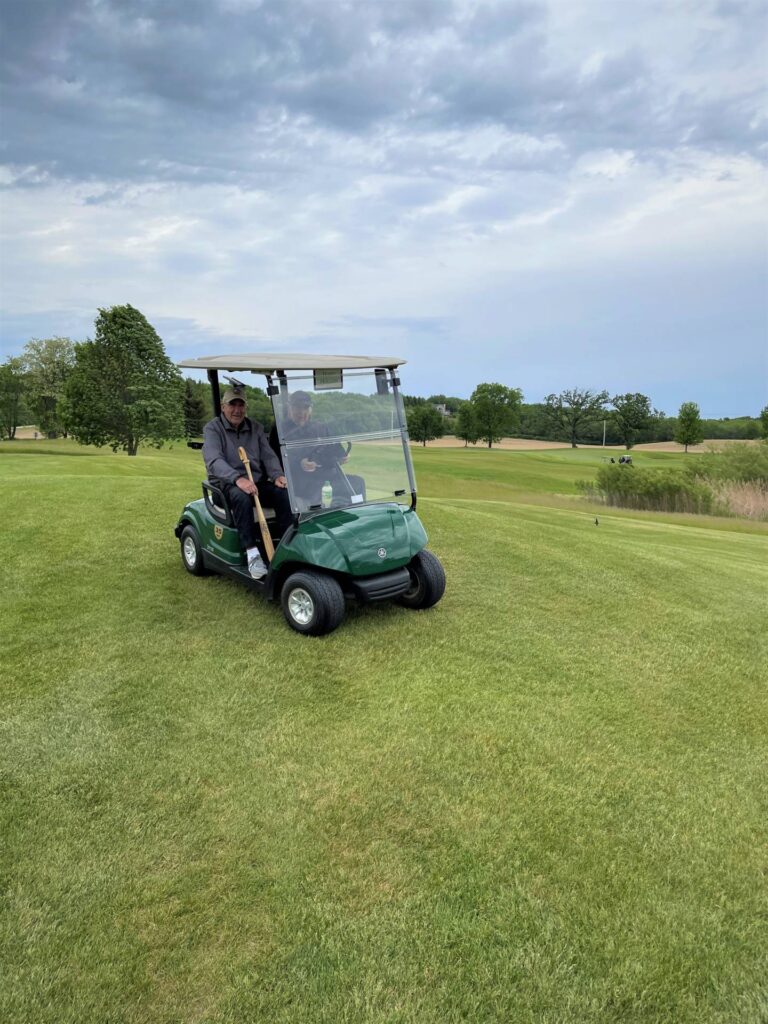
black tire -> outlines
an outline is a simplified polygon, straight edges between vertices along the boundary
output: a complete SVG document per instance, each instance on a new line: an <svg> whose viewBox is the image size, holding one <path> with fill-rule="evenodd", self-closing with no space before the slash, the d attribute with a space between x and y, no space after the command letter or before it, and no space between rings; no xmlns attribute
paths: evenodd
<svg viewBox="0 0 768 1024"><path fill-rule="evenodd" d="M180 548L182 561L186 570L193 575L198 576L205 575L207 571L203 562L202 551L197 531L193 526L187 525L183 528L180 538Z"/></svg>
<svg viewBox="0 0 768 1024"><path fill-rule="evenodd" d="M281 604L286 621L291 628L304 635L318 636L330 633L338 627L344 618L345 608L343 592L337 580L326 574L308 570L294 573L287 578L281 590Z"/></svg>
<svg viewBox="0 0 768 1024"><path fill-rule="evenodd" d="M446 584L445 574L442 565L437 557L428 550L421 550L409 563L408 568L411 578L411 585L407 591L398 598L399 603L408 608L418 610L432 607L440 600L444 593Z"/></svg>

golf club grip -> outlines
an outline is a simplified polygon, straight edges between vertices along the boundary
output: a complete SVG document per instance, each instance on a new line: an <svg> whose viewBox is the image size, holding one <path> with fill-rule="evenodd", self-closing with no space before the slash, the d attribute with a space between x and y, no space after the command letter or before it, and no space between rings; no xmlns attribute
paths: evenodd
<svg viewBox="0 0 768 1024"><path fill-rule="evenodd" d="M263 542L268 560L271 561L274 556L274 547L258 496L258 491L253 495L254 505L254 515L259 525ZM238 447L238 455L245 466L247 475L251 483L254 483L249 460L246 452L243 447Z"/></svg>

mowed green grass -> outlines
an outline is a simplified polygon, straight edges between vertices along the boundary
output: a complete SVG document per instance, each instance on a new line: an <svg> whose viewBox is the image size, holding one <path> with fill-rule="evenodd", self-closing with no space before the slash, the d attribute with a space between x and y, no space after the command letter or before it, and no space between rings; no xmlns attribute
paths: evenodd
<svg viewBox="0 0 768 1024"><path fill-rule="evenodd" d="M576 501L574 481L593 473L600 458L589 452L416 451L420 514L449 576L445 599L430 612L411 613L391 605L351 611L339 632L315 641L289 632L279 610L221 578L194 579L183 571L172 529L184 501L199 493L200 457L184 448L126 457L62 442L0 445L3 729L2 870L3 893L1 1019L16 1022L553 1022L759 1022L768 1015L766 848L768 532L724 520L598 512Z"/></svg>

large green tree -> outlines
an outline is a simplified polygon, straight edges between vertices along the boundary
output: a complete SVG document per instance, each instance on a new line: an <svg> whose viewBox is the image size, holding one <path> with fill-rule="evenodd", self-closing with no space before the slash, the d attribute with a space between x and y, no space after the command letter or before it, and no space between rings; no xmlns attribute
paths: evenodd
<svg viewBox="0 0 768 1024"><path fill-rule="evenodd" d="M562 439L570 441L572 447L576 449L580 432L604 414L604 408L608 398L607 391L593 392L588 389L573 388L564 390L558 394L551 394L545 397L544 410L545 416L556 429Z"/></svg>
<svg viewBox="0 0 768 1024"><path fill-rule="evenodd" d="M184 386L180 373L167 356L160 338L141 312L128 304L100 310L95 322L95 339L75 345L76 363L65 384L66 405L65 418L72 433L80 443L110 446L114 451L123 450L132 456L136 454L140 443L159 448L165 440L178 438L184 435Z"/></svg>
<svg viewBox="0 0 768 1024"><path fill-rule="evenodd" d="M442 436L444 432L444 418L442 413L430 403L411 406L407 411L407 423L409 436L413 440L421 442L425 448L427 440L432 440Z"/></svg>
<svg viewBox="0 0 768 1024"><path fill-rule="evenodd" d="M466 401L460 405L456 418L455 429L455 435L465 442L465 447L470 443L475 444L478 440L480 436L475 418L472 402Z"/></svg>
<svg viewBox="0 0 768 1024"><path fill-rule="evenodd" d="M61 414L61 401L64 396L65 382L75 363L74 343L68 338L56 336L48 339L32 339L25 346L22 357L27 372L29 403L35 414L39 431L50 439L67 432Z"/></svg>
<svg viewBox="0 0 768 1024"><path fill-rule="evenodd" d="M14 439L17 427L21 424L21 416L24 410L23 398L26 380L26 375L23 361L21 357L9 357L4 364L0 365L0 438Z"/></svg>
<svg viewBox="0 0 768 1024"><path fill-rule="evenodd" d="M661 418L664 414L653 411L650 398L640 393L625 393L627 394L613 396L611 403L613 407L611 418L622 442L628 450L636 443L638 434L642 431L649 429L657 418Z"/></svg>
<svg viewBox="0 0 768 1024"><path fill-rule="evenodd" d="M761 410L760 417L760 424L762 436L765 440L768 440L768 404Z"/></svg>
<svg viewBox="0 0 768 1024"><path fill-rule="evenodd" d="M687 454L689 445L699 444L704 438L704 431L698 404L694 402L684 402L680 407L677 420L677 427L674 439L677 443L684 445L684 449Z"/></svg>
<svg viewBox="0 0 768 1024"><path fill-rule="evenodd" d="M483 383L477 386L470 397L474 419L478 433L478 438L484 440L490 449L492 443L512 434L519 426L520 412L523 396L521 389L510 388L498 383Z"/></svg>

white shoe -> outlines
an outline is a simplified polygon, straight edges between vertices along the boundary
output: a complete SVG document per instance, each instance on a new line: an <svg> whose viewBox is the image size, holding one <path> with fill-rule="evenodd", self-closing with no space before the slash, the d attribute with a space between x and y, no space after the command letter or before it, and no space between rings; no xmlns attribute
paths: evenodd
<svg viewBox="0 0 768 1024"><path fill-rule="evenodd" d="M248 570L251 577L255 579L261 579L267 574L267 568L263 560L259 551L256 549L248 554Z"/></svg>

